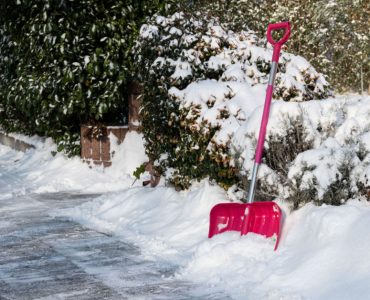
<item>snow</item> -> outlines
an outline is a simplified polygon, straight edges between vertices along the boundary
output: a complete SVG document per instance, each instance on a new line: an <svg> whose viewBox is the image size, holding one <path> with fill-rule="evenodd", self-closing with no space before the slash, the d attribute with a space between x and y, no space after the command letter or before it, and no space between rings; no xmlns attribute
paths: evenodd
<svg viewBox="0 0 370 300"><path fill-rule="evenodd" d="M241 237L237 232L229 232L207 239L210 208L218 203L230 201L229 193L205 180L192 186L188 191L178 192L162 183L156 188L142 187L139 180L131 187L134 180L131 174L135 168L146 160L141 134L129 133L122 145L113 144L114 162L113 167L105 169L95 166L91 168L76 158L68 158L58 152L54 157L51 153L56 147L50 139L28 138L21 135L16 136L32 143L36 148L23 153L13 151L4 146L0 146L0 201L15 194L66 191L83 191L87 193L105 193L97 199L72 209L56 211L55 215L66 216L98 231L116 235L120 239L131 242L140 247L144 258L155 261L162 261L177 266L176 279L193 281L204 285L205 290L225 292L234 299L365 299L370 291L368 283L370 279L370 237L367 232L370 225L370 204L356 198L339 207L323 205L319 207L309 204L292 213L282 199L276 199L283 211L284 217L282 236L278 250L274 251L274 241L254 234ZM370 109L370 97L351 97L308 102L304 107L311 125L328 124L335 127L331 137L318 136L317 148L301 153L296 159L290 170L292 174L300 170L299 165L303 161L318 165L314 172L307 175L306 185L313 173L318 178L320 186L325 187L332 179L342 151L351 151L350 144L343 144L348 136L361 140L368 150L370 141L367 113ZM279 120L279 112L297 114L297 103L274 103L272 121L269 130L281 130L276 124ZM253 125L260 106L256 106L247 117L250 130L258 125ZM363 172L370 173L366 167ZM197 101L205 100L200 97Z"/></svg>
<svg viewBox="0 0 370 300"><path fill-rule="evenodd" d="M369 144L370 114L370 96L345 95L318 101L316 100L302 103L273 101L267 130L267 142L270 135L283 140L289 129L291 120L300 120L305 133L305 143L312 143L312 148L299 154L289 166L288 178L295 183L297 175L301 181L299 189L304 189L310 187L314 188L320 200L329 186L342 176L339 170L343 163L347 163L353 166L351 173L351 188L353 192L357 190L356 182L365 182L370 174L369 169ZM242 110L247 111L245 121L238 119L238 124L233 127L228 125L221 129L217 136L220 142L226 143L229 138L236 153L240 153L243 169L248 172L252 168L255 150L254 145L258 137L259 129L263 106L262 101L258 104L241 100L238 104ZM259 172L259 178L264 178L268 175L275 176L272 170L268 170L266 165L262 164L266 171ZM359 159L359 153L362 148L365 158ZM285 192L280 188L279 192L282 196ZM264 146L268 149L268 141Z"/></svg>
<svg viewBox="0 0 370 300"><path fill-rule="evenodd" d="M274 251L274 240L253 234L242 236L236 232L227 232L208 240L209 212L213 206L222 202L238 201L241 197L236 189L223 190L206 179L185 191L179 192L162 181L157 188L145 187L141 184L148 174L137 180L132 175L136 168L147 160L141 134L130 132L120 146L112 135L113 166L107 169L97 166L89 166L78 158L68 158L60 153L54 154L56 146L51 139L12 135L36 146L23 154L0 145L0 202L15 195L62 192L103 193L96 199L75 208L55 211L54 215L70 218L96 230L113 235L140 247L142 256L146 259L174 265L177 271L173 277L179 280L188 280L203 284L205 290L225 292L234 299L300 299L367 299L370 292L370 238L368 231L370 224L370 204L363 199L338 199L347 202L341 206L315 206L310 202L293 213L283 198L289 191L282 187L276 200L284 213L282 235L278 250ZM231 149L241 154L243 171L251 170L253 162L255 141L258 135L268 72L264 72L256 65L269 63L272 53L271 47L263 48L252 32L228 33L220 26L208 24L208 34L197 36L172 26L173 20L185 20L185 14L178 13L169 18L156 16L155 25L142 25L140 35L143 40L170 39L170 48L182 44L189 45L199 40L207 50L215 50L204 64L208 70L221 71L220 80L199 79L181 90L175 87L169 88L169 95L179 103L181 109L187 112L186 118L194 121L194 126L199 126L204 122L220 128L212 140L220 144L231 144ZM359 181L367 188L370 175L370 96L346 95L328 99L302 102L273 101L267 134L283 138L287 133L288 121L300 119L305 132L305 142L312 143L312 148L299 154L290 164L287 179L297 184L300 190L314 188L320 200L329 186L342 176L339 169L345 160L352 164L350 188L355 190ZM276 78L276 88L282 98L289 98L290 89L297 90L297 96L290 96L295 101L306 101L309 93L324 94L328 86L323 75L318 73L303 57L283 53L280 59L281 67ZM183 49L180 58L159 57L151 64L153 71L167 64L172 68L171 77L175 82L193 76L195 68L202 64L201 51ZM277 175L265 164L261 164L259 176L270 185L277 184ZM310 77L314 83L314 91L307 89L305 75ZM85 67L91 60L86 55L82 60ZM226 42L230 46L221 50L221 45ZM81 63L73 62L74 67L81 67ZM166 160L166 154L162 154L161 160ZM0 228L9 224L0 222ZM360 159L360 149L365 156Z"/></svg>
<svg viewBox="0 0 370 300"><path fill-rule="evenodd" d="M174 87L169 90L169 94L174 98L183 99L179 109L190 109L186 119L196 119L196 122L199 126L204 120L215 127L220 125L221 129L213 138L220 144L229 142L230 137L241 125L241 121L245 121L245 116L250 113L259 105L263 104L265 86L261 84L252 87L248 83L230 82L220 82L210 79L192 83L184 90L180 90ZM232 114L226 118L221 115L224 110Z"/></svg>
<svg viewBox="0 0 370 300"><path fill-rule="evenodd" d="M10 173L17 181L11 184L13 185L1 190L4 197L5 192L12 194L38 193L68 191L83 191L87 193L100 193L108 191L116 191L130 186L135 182L132 173L142 163L148 160L145 154L141 135L134 132L131 132L126 135L125 141L118 147L113 138L112 148L115 152L112 161L114 165L110 168L104 169L103 167L95 166L91 168L77 157L67 159L63 154L59 153L53 156L56 151L56 146L51 139L44 139L37 137L28 137L18 134L12 134L12 136L25 141L35 146L36 149L32 149L23 154L15 152L6 147L1 147L1 153L2 157L10 157L9 161L0 171L0 180L1 178L1 173Z"/></svg>
<svg viewBox="0 0 370 300"><path fill-rule="evenodd" d="M66 212L72 218L101 231L115 234L138 245L143 251L143 255L148 259L169 261L180 266L175 277L202 283L210 290L227 291L233 299L364 299L369 292L367 281L370 279L370 263L368 251L370 244L367 229L370 224L370 208L368 203L353 200L340 207L323 206L317 207L310 204L291 214L284 204L280 202L285 214L285 221L281 243L277 252L273 252L274 242L253 234L241 237L237 232L230 232L207 239L209 209L216 203L227 199L222 189L209 185L206 181L186 192L179 193L170 188L160 187L155 189L135 188L120 193L104 196L96 201Z"/></svg>
<svg viewBox="0 0 370 300"><path fill-rule="evenodd" d="M189 111L187 118L190 119L196 118L196 122L199 124L206 121L213 126L220 126L221 128L214 138L220 144L226 144L229 140L229 136L234 136L234 143L238 146L239 142L243 140L246 133L253 132L256 138L258 135L258 128L260 124L260 116L263 108L263 104L265 89L265 85L261 84L252 86L247 83L231 82L220 82L213 80L203 80L203 81L192 83L184 90L179 90L173 87L168 91L171 96L181 100L180 108L189 108L193 107L197 108ZM288 117L296 118L303 114L308 113L308 117L303 120L307 123L307 130L311 130L311 135L317 135L316 127L320 125L324 127L335 126L341 125L338 130L336 137L343 145L343 137L349 137L357 127L360 122L362 125L361 133L368 125L367 112L359 112L361 105L355 106L357 110L353 112L358 118L347 118L345 124L340 123L343 118L344 110L354 110L352 102L358 103L358 100L348 100L344 97L339 99L330 99L323 101L312 101L308 104L304 103L286 103L279 101L274 101L271 114L273 116L269 122L269 132L278 134L284 130L283 123ZM220 114L224 108L232 114L227 118L222 118ZM337 108L342 106L345 107L341 110ZM244 144L240 147L245 149ZM249 115L248 119L245 118Z"/></svg>
<svg viewBox="0 0 370 300"><path fill-rule="evenodd" d="M146 25L147 26L142 26L140 30L140 35L145 38L152 38L158 35L158 28L157 26L149 25L148 26Z"/></svg>

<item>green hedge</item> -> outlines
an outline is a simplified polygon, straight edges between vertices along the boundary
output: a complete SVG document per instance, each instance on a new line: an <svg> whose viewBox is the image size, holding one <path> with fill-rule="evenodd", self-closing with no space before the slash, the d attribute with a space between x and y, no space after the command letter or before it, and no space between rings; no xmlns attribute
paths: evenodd
<svg viewBox="0 0 370 300"><path fill-rule="evenodd" d="M132 66L131 50L134 39L145 16L150 15L157 11L165 10L167 1L147 1L89 0L74 1L44 0L12 0L1 3L0 20L0 35L2 39L0 46L0 123L2 128L6 130L53 137L59 144L59 150L65 149L72 154L78 154L79 124L87 122L127 122L127 101L126 92Z"/></svg>

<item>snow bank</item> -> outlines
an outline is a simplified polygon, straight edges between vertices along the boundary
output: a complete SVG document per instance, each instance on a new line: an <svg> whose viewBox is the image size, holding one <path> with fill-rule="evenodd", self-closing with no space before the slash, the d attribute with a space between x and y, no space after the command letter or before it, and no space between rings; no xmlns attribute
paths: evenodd
<svg viewBox="0 0 370 300"><path fill-rule="evenodd" d="M370 279L370 237L367 233L370 223L370 207L368 203L353 201L339 207L326 206L318 207L309 204L296 212L290 213L284 204L280 203L285 215L282 239L278 251L273 252L274 242L261 236L251 234L241 237L237 232L230 232L207 239L209 211L215 204L226 200L226 194L220 189L210 185L205 181L189 191L179 193L170 188L162 187L154 189L146 188L132 188L119 193L104 196L94 202L85 204L78 208L62 212L66 215L84 224L105 232L113 233L140 246L146 259L164 260L180 266L175 277L204 284L211 290L225 291L235 299L365 299L370 291L368 283Z"/></svg>
<svg viewBox="0 0 370 300"><path fill-rule="evenodd" d="M312 205L308 205L293 214L287 216L280 248L276 254L271 251L272 245L265 242L260 237L254 236L241 238L234 234L229 234L214 240L205 241L197 250L185 267L180 273L182 277L202 280L210 285L219 286L229 291L235 299L365 299L370 290L366 282L370 279L368 249L370 241L366 232L369 225L370 209L367 204L354 201L340 207L316 207Z"/></svg>
<svg viewBox="0 0 370 300"><path fill-rule="evenodd" d="M119 193L104 195L94 202L85 204L80 207L63 212L80 222L96 228L100 231L106 231L119 235L123 238L135 243L141 247L146 258L162 259L177 264L186 262L189 255L198 244L204 240L204 236L208 234L208 213L213 206L226 198L225 192L219 187L210 185L206 181L186 192L177 192L173 189L162 186L154 189L141 187L131 188Z"/></svg>
<svg viewBox="0 0 370 300"><path fill-rule="evenodd" d="M24 153L16 152L5 146L0 146L1 164L0 174L3 174L7 176L6 182L10 181L10 177L15 179L8 188L8 193L14 193L23 194L31 192L38 193L66 191L82 191L85 193L103 193L109 191L117 191L131 186L134 182L132 171L141 164L148 160L145 154L141 135L133 132L127 134L125 141L118 147L114 142L112 143L115 154L113 158L113 167L104 169L103 167L95 166L90 167L81 161L78 157L68 158L63 154L56 152L56 146L51 139L44 139L37 137L26 137L22 135L13 135L22 140L25 140L37 148L31 149ZM0 190L5 196L6 192L4 190ZM6 158L11 156L11 161Z"/></svg>

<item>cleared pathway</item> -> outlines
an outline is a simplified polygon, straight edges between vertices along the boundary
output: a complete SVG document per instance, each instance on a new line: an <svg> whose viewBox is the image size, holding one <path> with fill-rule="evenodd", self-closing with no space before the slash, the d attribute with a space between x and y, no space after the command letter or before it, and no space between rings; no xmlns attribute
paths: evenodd
<svg viewBox="0 0 370 300"><path fill-rule="evenodd" d="M159 262L147 261L140 257L140 250L134 246L121 241L116 238L84 227L79 224L63 218L54 218L49 215L54 209L72 207L92 199L99 195L90 195L63 193L39 194L4 196L0 198L0 300L11 299L76 299L80 300L105 299L228 299L226 295L216 294L203 294L202 287L186 282L178 281L169 278L176 271L174 266L170 266ZM6 178L8 184L10 178ZM6 174L2 174L3 179Z"/></svg>

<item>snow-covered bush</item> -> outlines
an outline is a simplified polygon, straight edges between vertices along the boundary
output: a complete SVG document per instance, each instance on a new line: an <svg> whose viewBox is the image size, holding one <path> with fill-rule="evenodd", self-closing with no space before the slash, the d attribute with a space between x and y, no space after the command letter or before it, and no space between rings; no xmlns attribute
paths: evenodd
<svg viewBox="0 0 370 300"><path fill-rule="evenodd" d="M64 1L54 0L12 0L2 2L0 8L0 106L2 110L0 117L1 126L7 131L19 131L29 134L52 136L59 143L59 149L66 148L73 153L78 153L79 127L81 123L93 121L116 123L125 122L127 111L126 88L131 75L131 49L134 38L145 16L151 15L170 1L120 1L114 0L104 1L88 0L78 1L68 0Z"/></svg>
<svg viewBox="0 0 370 300"><path fill-rule="evenodd" d="M290 20L292 24L292 35L288 43L289 52L304 56L317 70L326 74L331 84L337 89L341 91L345 90L366 91L370 82L370 61L368 57L370 47L368 30L369 8L368 1L326 0L307 0L303 1L289 0L251 0L247 1L233 0L221 0L217 1L207 0L199 0L187 5L189 10L198 8L211 11L213 15L219 16L223 22L227 22L231 28L235 29L244 27L247 19L249 28L253 30L261 37L265 36L266 30L266 24L286 20Z"/></svg>
<svg viewBox="0 0 370 300"><path fill-rule="evenodd" d="M295 209L306 203L312 201L317 204L324 204L339 205L352 198L359 197L369 198L370 143L370 97L354 97L350 99L344 98L330 99L300 103L281 103L277 101L273 104L271 118L268 128L268 138L265 144L266 152L260 169L258 195L262 199L283 198L288 200ZM255 115L260 115L262 111L256 110L234 135L232 142L239 159L238 165L241 165L242 175L248 178L253 165L254 147L258 124L255 119Z"/></svg>
<svg viewBox="0 0 370 300"><path fill-rule="evenodd" d="M144 85L143 105L141 113L148 155L154 160L160 172L167 175L167 179L181 189L188 187L192 179L200 179L208 176L226 187L238 182L239 170L230 154L231 140L233 135L247 119L249 114L258 106L263 104L272 53L271 47L265 48L266 42L257 38L254 32L247 29L236 32L230 30L216 18L207 16L207 13L177 13L169 17L155 16L141 27L138 42L135 50L139 74ZM284 52L279 63L279 71L276 78L275 98L287 101L303 101L326 98L330 93L326 80L304 59Z"/></svg>

